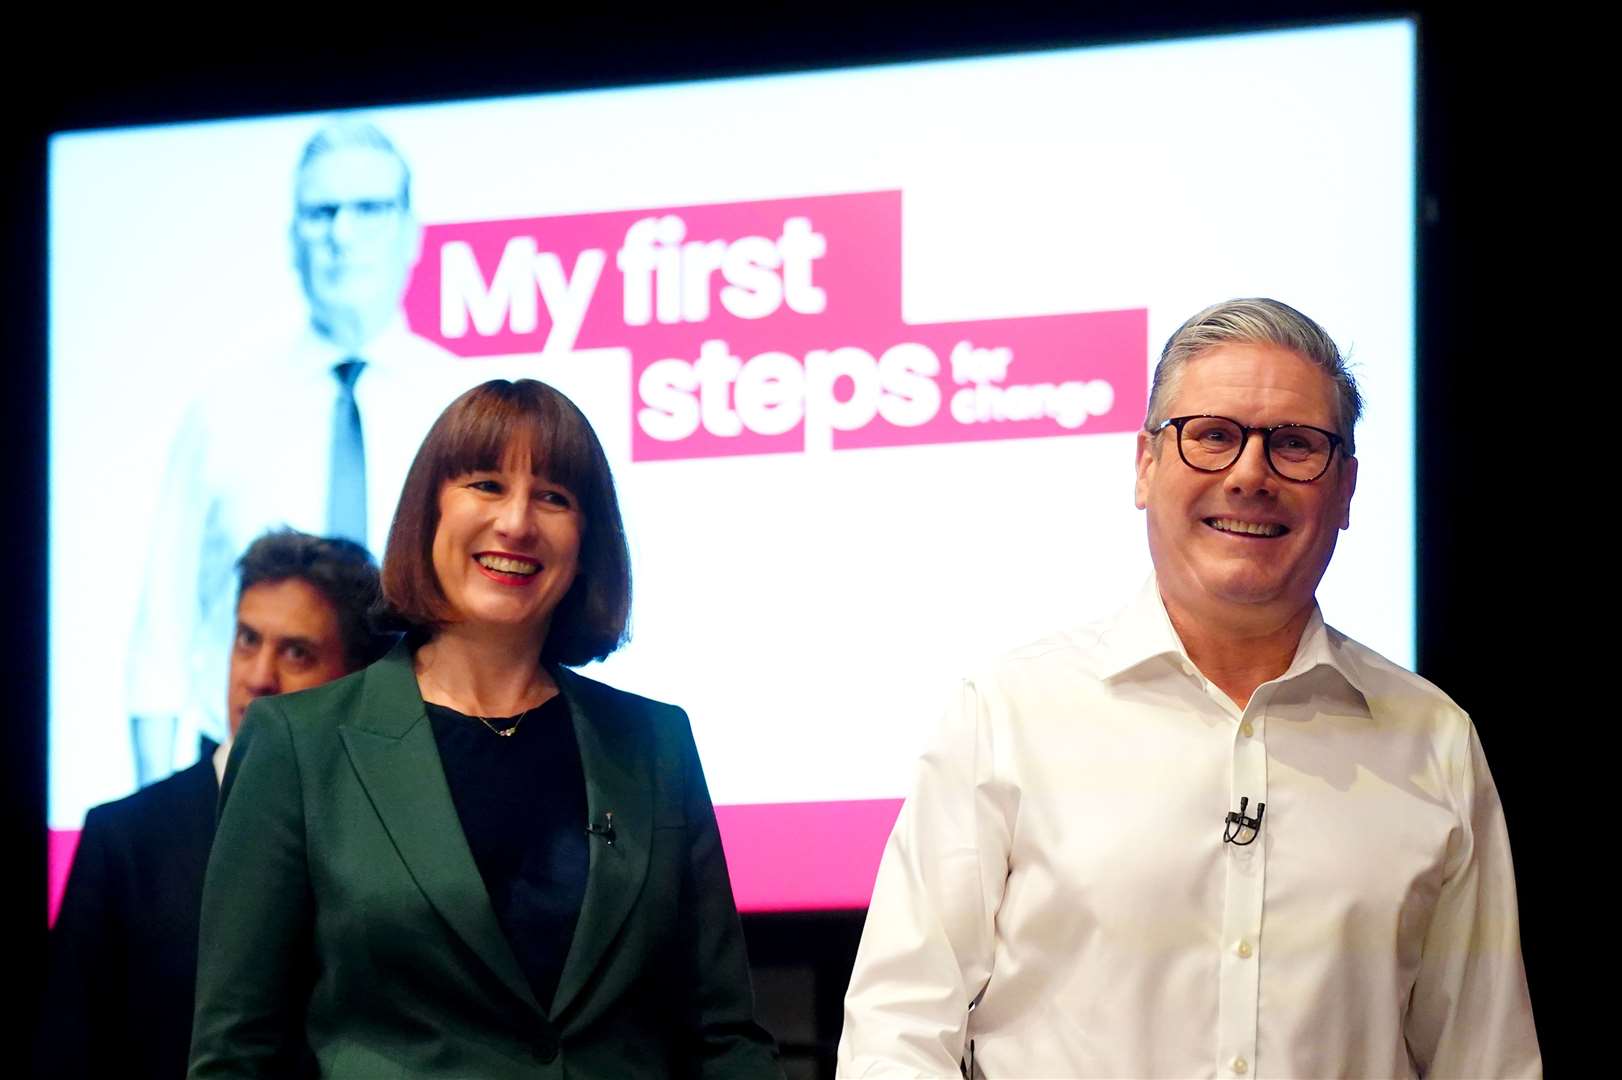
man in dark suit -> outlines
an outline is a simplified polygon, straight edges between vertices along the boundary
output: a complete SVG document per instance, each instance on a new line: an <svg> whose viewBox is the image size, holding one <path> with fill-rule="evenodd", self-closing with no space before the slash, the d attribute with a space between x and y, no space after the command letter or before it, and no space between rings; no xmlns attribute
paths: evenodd
<svg viewBox="0 0 1622 1080"><path fill-rule="evenodd" d="M179 1077L185 1075L192 1017L202 885L215 825L220 780L230 739L191 767L124 798L89 810L52 938L51 967L37 1053L38 1072L50 1076ZM378 596L378 573L369 553L358 544L285 530L261 535L239 559L240 582L228 681L229 736L234 737L250 702L260 697L316 686L367 665L384 652L393 638L374 632L367 614Z"/></svg>

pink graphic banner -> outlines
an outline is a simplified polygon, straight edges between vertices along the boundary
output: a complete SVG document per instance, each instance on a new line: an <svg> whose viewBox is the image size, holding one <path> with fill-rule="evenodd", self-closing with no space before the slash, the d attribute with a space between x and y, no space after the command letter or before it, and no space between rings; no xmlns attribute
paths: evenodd
<svg viewBox="0 0 1622 1080"><path fill-rule="evenodd" d="M53 927L57 919L71 866L82 831L77 829L69 830L49 829L48 834L48 923Z"/></svg>
<svg viewBox="0 0 1622 1080"><path fill-rule="evenodd" d="M716 806L716 813L738 908L746 912L857 909L868 907L882 852L902 806L902 799Z"/></svg>
<svg viewBox="0 0 1622 1080"><path fill-rule="evenodd" d="M739 911L752 912L859 909L868 905L882 851L902 805L901 799L716 806L716 813ZM51 829L49 835L49 922L54 926L81 831Z"/></svg>
<svg viewBox="0 0 1622 1080"><path fill-rule="evenodd" d="M632 457L636 462L1131 431L1140 425L1146 403L1147 310L1138 309L912 325L901 320L901 192L878 192L430 226L405 306L412 330L465 357L618 346L632 356Z"/></svg>

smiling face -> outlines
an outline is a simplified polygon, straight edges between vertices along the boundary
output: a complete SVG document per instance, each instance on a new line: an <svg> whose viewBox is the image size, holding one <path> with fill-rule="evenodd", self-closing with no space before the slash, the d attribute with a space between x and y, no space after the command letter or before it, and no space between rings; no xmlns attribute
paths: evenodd
<svg viewBox="0 0 1622 1080"><path fill-rule="evenodd" d="M574 493L532 472L528 458L509 451L497 469L470 472L444 482L439 495L439 518L431 549L432 566L453 623L469 629L499 630L532 638L538 647L544 640L554 611L568 592L578 573L583 519Z"/></svg>
<svg viewBox="0 0 1622 1080"><path fill-rule="evenodd" d="M1341 529L1349 525L1349 504L1355 487L1356 460L1339 454L1324 476L1310 484L1281 479L1267 464L1261 436L1252 434L1238 462L1223 472L1201 472L1186 465L1178 454L1175 429L1168 428L1155 435L1138 435L1136 504L1148 512L1148 538L1160 592L1174 623L1192 620L1213 632L1255 633L1278 629L1309 610ZM1189 360L1167 411L1172 416L1208 414L1230 417L1251 428L1299 422L1337 432L1337 398L1333 381L1322 370L1287 348L1264 343L1219 345Z"/></svg>

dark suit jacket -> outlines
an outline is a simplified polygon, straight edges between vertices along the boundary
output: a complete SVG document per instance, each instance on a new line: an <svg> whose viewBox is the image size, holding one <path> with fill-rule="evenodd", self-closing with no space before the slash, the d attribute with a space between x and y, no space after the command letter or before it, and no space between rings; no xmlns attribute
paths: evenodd
<svg viewBox="0 0 1622 1080"><path fill-rule="evenodd" d="M339 1077L780 1077L771 1038L753 1023L747 960L712 809L685 713L559 669L553 672L573 716L587 789L588 821L599 826L612 813L613 839L593 834L584 903L553 1001L537 1002L497 920L459 823L405 645L371 667L322 687L255 702L233 747L205 889L191 1077L283 1075L307 1042L323 1074Z"/></svg>
<svg viewBox="0 0 1622 1080"><path fill-rule="evenodd" d="M36 1054L37 1073L47 1076L178 1078L184 1074L191 1027L201 893L214 828L218 786L210 753L199 762L126 798L91 809L87 815L58 918L51 935L51 962Z"/></svg>

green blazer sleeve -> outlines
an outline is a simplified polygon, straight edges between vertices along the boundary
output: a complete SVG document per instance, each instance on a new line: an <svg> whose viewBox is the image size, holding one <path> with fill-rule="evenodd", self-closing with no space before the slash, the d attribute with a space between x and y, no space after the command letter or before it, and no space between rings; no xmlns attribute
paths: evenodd
<svg viewBox="0 0 1622 1080"><path fill-rule="evenodd" d="M303 1005L308 997L313 908L307 871L302 782L287 719L272 699L255 702L232 748L221 791L222 812L205 879L200 935L198 1005L194 1017L191 1077L291 1076L309 1070L304 1056Z"/></svg>
<svg viewBox="0 0 1622 1080"><path fill-rule="evenodd" d="M685 966L691 977L693 1014L687 1022L694 1041L689 1052L695 1075L706 1077L781 1077L773 1041L753 1020L753 1001L747 957L712 804L685 714L679 714L684 741L687 864L682 886L681 907L684 925L678 936L690 944Z"/></svg>

